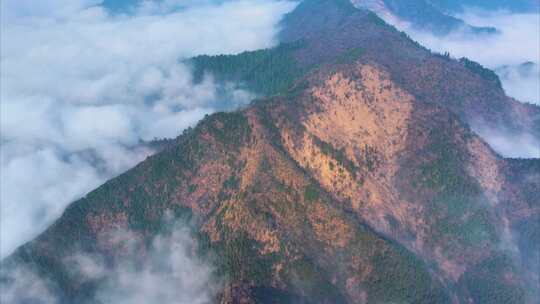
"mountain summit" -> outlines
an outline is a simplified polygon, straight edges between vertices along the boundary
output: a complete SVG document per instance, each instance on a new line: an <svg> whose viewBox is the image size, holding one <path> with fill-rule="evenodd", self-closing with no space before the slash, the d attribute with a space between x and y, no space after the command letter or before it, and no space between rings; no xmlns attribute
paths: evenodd
<svg viewBox="0 0 540 304"><path fill-rule="evenodd" d="M540 160L516 160L500 158L470 127L480 123L491 128L540 134L540 108L507 98L496 75L474 62L431 53L368 11L356 8L347 0L305 0L283 20L279 47L231 56L203 56L190 60L199 79L210 72L220 81L239 81L262 97L238 112L212 114L169 144L165 149L71 205L54 225L3 262L3 284L11 284L9 270L22 266L46 278L47 287L58 295L61 303L99 303L94 296L107 275L82 277L71 270L65 260L82 255L98 257L111 267L128 259L143 260L154 237L168 228L171 219L189 221L195 243L193 254L210 258L221 286L213 301L217 303L534 303L538 296L538 264L540 237ZM114 231L128 231L138 250L126 252L124 240L114 237Z"/></svg>

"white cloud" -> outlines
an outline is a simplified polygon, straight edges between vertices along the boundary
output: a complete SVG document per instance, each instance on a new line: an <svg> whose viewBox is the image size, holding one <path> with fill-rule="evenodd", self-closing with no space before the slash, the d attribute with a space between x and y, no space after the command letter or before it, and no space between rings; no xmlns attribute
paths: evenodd
<svg viewBox="0 0 540 304"><path fill-rule="evenodd" d="M532 62L528 62L523 64L517 65L504 66L500 67L495 70L499 76L503 84L503 86L508 95L512 96L518 100L525 102L540 104L540 64Z"/></svg>
<svg viewBox="0 0 540 304"><path fill-rule="evenodd" d="M22 266L13 270L8 274L0 274L3 276L0 282L0 301L3 303L22 304L26 303L45 304L57 304L59 303L58 299L50 290L46 280L42 279L34 272Z"/></svg>
<svg viewBox="0 0 540 304"><path fill-rule="evenodd" d="M94 297L97 302L108 304L144 304L151 303L174 304L201 304L212 303L221 286L222 280L215 275L211 260L198 255L196 242L193 238L189 228L185 223L167 222L168 230L153 238L148 246L136 232L121 230L107 231L107 240L113 248L122 248L114 252L114 256L107 256L107 263L103 256L78 251L63 260L64 267L79 285L89 283L89 286L95 286ZM2 303L23 304L27 303L48 304L60 304L59 298L48 278L39 275L27 266L17 265L8 269L2 269L0 276L0 295Z"/></svg>
<svg viewBox="0 0 540 304"><path fill-rule="evenodd" d="M427 38L425 42L429 48L430 45L437 49L449 51L453 55L457 57L467 57L489 67L493 68L505 65L514 65L521 64L528 61L537 62L540 60L540 14L515 14L502 11L494 12L485 12L471 10L459 17L469 24L477 26L489 26L497 28L500 34L492 35L463 35L459 32L454 33L449 36L437 41L433 45Z"/></svg>
<svg viewBox="0 0 540 304"><path fill-rule="evenodd" d="M59 216L68 203L145 158L153 151L137 146L140 140L176 136L185 128L194 124L206 114L219 110L233 109L249 101L253 95L236 88L235 84L216 84L211 78L194 85L190 70L179 60L199 54L235 53L274 45L280 17L294 7L293 2L256 0L227 1L222 3L169 0L160 3L148 1L133 13L112 15L100 6L97 0L7 0L1 2L2 20L1 33L0 190L1 202L0 257L5 257L17 246L33 238Z"/></svg>
<svg viewBox="0 0 540 304"><path fill-rule="evenodd" d="M97 292L97 299L104 303L127 304L142 304L159 302L165 304L201 304L212 303L220 284L212 275L212 270L207 261L202 260L194 255L196 244L191 237L187 228L179 226L169 235L161 235L154 239L150 253L146 255L145 259L134 268L132 258L124 259L112 269L106 269L103 276L107 281ZM86 267L87 274L96 276L95 266L92 268ZM130 234L122 236L130 241L134 238ZM99 267L103 268L103 264L93 263Z"/></svg>
<svg viewBox="0 0 540 304"><path fill-rule="evenodd" d="M464 14L457 17L472 25L494 27L498 29L499 33L494 35L484 34L475 34L465 30L457 30L445 36L437 36L429 32L416 30L408 23L391 18L385 18L387 22L408 33L412 38L428 48L441 53L448 52L456 58L466 57L499 72L505 89L509 95L521 101L540 104L540 73L514 74L508 75L500 72L502 68L517 69L521 65L529 61L538 65L540 61L540 14L531 13L521 14L502 11L490 12L475 10L466 10Z"/></svg>
<svg viewBox="0 0 540 304"><path fill-rule="evenodd" d="M475 126L475 131L496 151L503 156L513 158L540 158L540 142L532 136L528 134L515 134L498 130L487 129L484 127Z"/></svg>
<svg viewBox="0 0 540 304"><path fill-rule="evenodd" d="M438 36L426 31L416 30L409 24L392 16L381 15L388 23L405 32L413 39L432 50L442 53L449 53L455 58L467 57L495 71L499 76L506 94L520 101L540 105L540 14L530 13L512 13L504 11L487 12L476 9L466 9L462 15L456 16L471 25L494 27L498 29L499 33L494 35L484 34L476 34L466 30L457 30L447 35ZM483 127L474 130L500 154L505 157L535 158L540 156L540 143L529 133L515 134L505 131L503 126L500 130L488 130Z"/></svg>

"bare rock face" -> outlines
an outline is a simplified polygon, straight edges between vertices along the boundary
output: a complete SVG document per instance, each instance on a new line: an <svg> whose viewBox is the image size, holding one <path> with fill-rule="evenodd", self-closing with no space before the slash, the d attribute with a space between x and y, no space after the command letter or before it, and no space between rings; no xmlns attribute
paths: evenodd
<svg viewBox="0 0 540 304"><path fill-rule="evenodd" d="M10 282L9 270L23 266L46 278L47 286L62 303L100 303L100 287L107 282L108 272L83 277L66 262L79 255L102 261L105 269L129 262L142 269L163 241L172 221L189 226L190 247L181 251L187 256L197 256L211 266L212 291L206 302L227 303L534 303L539 278L537 270L540 238L540 165L538 160L510 160L499 157L467 124L481 112L479 104L496 103L509 110L520 106L503 95L495 83L474 73L458 62L429 54L367 13L354 10L339 19L349 30L315 36L301 28L286 29L284 35L302 37L308 47L292 48L286 59L300 70L285 90L256 102L239 112L212 114L155 155L72 204L61 218L42 235L24 246L4 262L2 282ZM525 118L516 128L535 124L531 115L539 110L529 106L526 111L516 111ZM493 123L504 121L506 114L494 110L482 117ZM339 1L324 1L334 15L349 8L331 6ZM356 36L361 45L370 42L361 53L351 46ZM402 46L407 53L400 58L398 49L386 49L390 46ZM265 52L240 56L258 56L256 62L264 62ZM356 21L366 25L362 30L354 25ZM333 24L332 16L326 19L327 27ZM436 82L446 74L444 84ZM243 78L238 72L231 79Z"/></svg>

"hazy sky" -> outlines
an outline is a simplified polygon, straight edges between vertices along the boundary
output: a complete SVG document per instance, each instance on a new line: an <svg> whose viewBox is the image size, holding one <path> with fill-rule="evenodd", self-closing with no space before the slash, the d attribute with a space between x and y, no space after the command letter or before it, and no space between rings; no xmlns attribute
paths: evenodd
<svg viewBox="0 0 540 304"><path fill-rule="evenodd" d="M1 203L0 256L4 257L18 246L34 237L59 216L68 203L90 191L111 177L131 167L153 152L137 145L140 140L177 136L185 128L194 124L207 113L236 108L252 99L251 93L237 89L234 84L216 84L209 78L196 85L192 84L191 71L178 60L200 54L234 53L272 46L280 17L295 6L291 2L264 0L226 1L221 4L205 1L167 0L158 4L148 1L131 14L111 14L100 6L98 0L2 0L1 46L1 106L0 187Z"/></svg>

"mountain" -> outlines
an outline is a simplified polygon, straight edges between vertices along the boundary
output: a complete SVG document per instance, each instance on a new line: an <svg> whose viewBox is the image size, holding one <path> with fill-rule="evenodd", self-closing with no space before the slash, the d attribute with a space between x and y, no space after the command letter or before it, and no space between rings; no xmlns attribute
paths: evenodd
<svg viewBox="0 0 540 304"><path fill-rule="evenodd" d="M261 97L240 111L210 115L133 169L108 182L69 207L55 224L33 241L21 247L3 263L1 283L11 284L10 270L23 266L41 275L63 303L96 303L94 296L106 277L83 277L71 271L65 261L75 255L98 256L112 266L127 259L144 260L151 239L168 228L170 217L189 222L197 256L209 257L224 285L216 295L215 303L534 303L538 296L538 258L540 254L540 160L505 159L496 154L470 127L472 123L519 132L530 131L539 139L540 109L506 97L495 74L473 62L431 53L366 10L357 9L345 0L305 0L283 20L280 47L230 56L201 56L190 61L198 76L213 72L217 80L242 82ZM140 241L133 257L125 254L124 243L111 235L116 230L131 232L132 239Z"/></svg>
<svg viewBox="0 0 540 304"><path fill-rule="evenodd" d="M353 5L359 8L365 8L373 11L386 20L393 20L403 22L407 22L417 29L426 30L439 35L445 35L456 30L466 30L475 33L494 34L497 30L491 27L479 27L468 25L462 20L446 13L446 10L440 10L444 5L434 5L428 0L411 0L407 1L393 0L352 0Z"/></svg>
<svg viewBox="0 0 540 304"><path fill-rule="evenodd" d="M455 60L446 55L433 53L407 37L405 33L396 31L370 11L355 9L348 0L337 0L333 1L304 1L282 21L281 45L272 49L247 52L237 55L203 56L197 57L192 60L196 80L201 79L205 73L211 73L217 80L243 82L247 88L263 96L270 96L282 92L309 72L320 67L321 63L335 64L353 61L360 58L367 62L374 62L388 69L395 81L421 100L434 103L449 108L464 121L473 126L481 125L495 132L513 134L530 133L540 141L540 109L536 106L521 103L506 96L498 77L494 72L466 58Z"/></svg>

